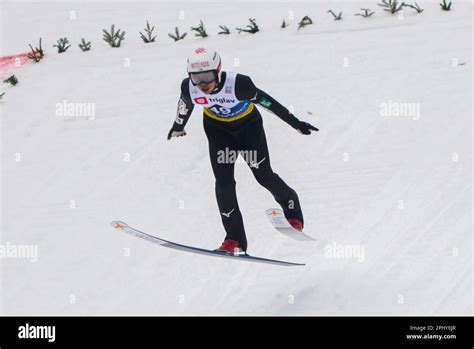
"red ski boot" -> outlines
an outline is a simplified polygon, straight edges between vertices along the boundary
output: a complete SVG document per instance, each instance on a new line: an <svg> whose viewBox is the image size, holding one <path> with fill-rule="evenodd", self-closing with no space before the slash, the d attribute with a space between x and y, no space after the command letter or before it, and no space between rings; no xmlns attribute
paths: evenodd
<svg viewBox="0 0 474 349"><path fill-rule="evenodd" d="M239 241L228 239L223 242L221 246L217 249L214 251L225 252L235 254L242 254L246 252L240 247Z"/></svg>
<svg viewBox="0 0 474 349"><path fill-rule="evenodd" d="M301 232L302 232L303 228L303 222L297 218L289 218L288 221L291 226L295 229Z"/></svg>

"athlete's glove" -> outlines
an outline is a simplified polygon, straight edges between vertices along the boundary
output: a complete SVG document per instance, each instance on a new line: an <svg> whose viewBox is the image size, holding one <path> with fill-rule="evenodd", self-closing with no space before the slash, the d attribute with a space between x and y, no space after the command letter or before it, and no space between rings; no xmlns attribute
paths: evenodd
<svg viewBox="0 0 474 349"><path fill-rule="evenodd" d="M310 124L306 122L300 121L296 128L301 134L307 135L311 134L311 131L319 131L319 129Z"/></svg>
<svg viewBox="0 0 474 349"><path fill-rule="evenodd" d="M169 140L173 137L179 137L187 135L185 134L187 133L183 130L179 131L174 130L174 128L172 128L169 132L167 138L167 140Z"/></svg>

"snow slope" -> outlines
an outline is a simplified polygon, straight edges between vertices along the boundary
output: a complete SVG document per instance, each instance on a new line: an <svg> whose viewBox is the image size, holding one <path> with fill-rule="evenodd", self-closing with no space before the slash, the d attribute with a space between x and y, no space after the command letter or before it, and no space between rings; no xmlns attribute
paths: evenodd
<svg viewBox="0 0 474 349"><path fill-rule="evenodd" d="M421 15L407 9L401 18L382 11L376 1L351 2L229 2L34 2L2 1L1 56L23 52L41 36L47 56L41 63L3 69L2 77L14 72L21 82L15 87L1 85L6 94L0 103L2 132L2 244L38 245L38 261L10 258L1 260L1 313L9 315L273 315L472 314L472 2L455 0L452 12L441 11L436 1L418 1L425 10ZM214 182L208 158L200 108L196 108L186 128L188 136L167 141L166 136L173 121L187 54L202 44L216 49L222 56L224 68L250 75L258 86L292 108L297 116L321 128L317 135L302 136L261 108L274 168L299 194L305 215L305 230L319 240L314 243L302 243L280 236L268 223L263 210L275 206L272 196L258 185L245 164L236 165L238 195L248 234L250 254L307 263L303 268L286 268L215 259L168 250L114 231L108 223L118 218L139 229L173 241L208 248L217 247L224 235L214 196ZM211 36L205 40L189 36L175 44L167 35L177 25L184 31L202 19ZM94 105L95 118L58 115L57 109L64 101ZM128 33L121 49L111 49L101 39L101 31L114 23ZM382 107L389 104L413 103L420 111L412 116L383 115ZM157 43L146 45L138 37L147 19L158 28ZM248 17L255 17L262 31L254 35L236 33L233 27L246 25ZM365 253L358 258L334 258L328 253L354 246ZM68 52L58 55L51 45L65 35L74 43ZM296 21L309 14L316 23L297 32ZM82 36L93 43L92 51L83 54L76 46ZM370 7L377 13L369 19L353 16L362 7ZM226 24L234 32L229 36L216 35L220 24ZM342 11L344 20L335 22L326 10ZM293 11L295 19L285 31L279 26Z"/></svg>

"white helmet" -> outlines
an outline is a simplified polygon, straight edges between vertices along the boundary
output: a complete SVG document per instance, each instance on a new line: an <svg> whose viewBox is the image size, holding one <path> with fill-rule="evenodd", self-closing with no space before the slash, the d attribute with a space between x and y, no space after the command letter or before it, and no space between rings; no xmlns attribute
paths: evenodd
<svg viewBox="0 0 474 349"><path fill-rule="evenodd" d="M220 75L221 67L221 59L219 55L216 51L207 49L201 47L194 50L192 54L188 57L187 64L187 71L190 76L191 80L195 83L193 80L193 74L197 73L206 72L213 72L214 75L217 82ZM201 75L200 73L195 75Z"/></svg>

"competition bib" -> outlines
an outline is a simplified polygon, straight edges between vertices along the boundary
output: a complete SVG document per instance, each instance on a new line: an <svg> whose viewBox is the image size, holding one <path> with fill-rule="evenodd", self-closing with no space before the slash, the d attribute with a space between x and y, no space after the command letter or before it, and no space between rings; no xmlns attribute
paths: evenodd
<svg viewBox="0 0 474 349"><path fill-rule="evenodd" d="M209 117L220 121L229 122L239 119L249 114L254 109L254 104L249 101L239 101L235 95L235 80L237 72L227 72L224 85L218 93L214 94L206 94L200 91L197 87L193 85L191 81L189 83L189 89L192 102L198 105L202 105L204 109L204 114Z"/></svg>

